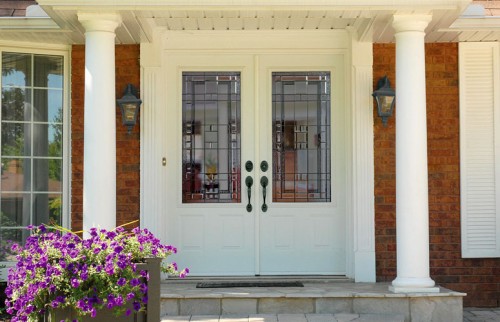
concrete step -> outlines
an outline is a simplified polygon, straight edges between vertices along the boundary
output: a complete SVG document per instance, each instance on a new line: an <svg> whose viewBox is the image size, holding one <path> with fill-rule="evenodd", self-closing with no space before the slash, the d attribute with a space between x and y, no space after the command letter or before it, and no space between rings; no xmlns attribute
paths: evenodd
<svg viewBox="0 0 500 322"><path fill-rule="evenodd" d="M161 320L161 322L191 322L195 321L212 322L349 322L405 322L405 316L398 314L364 314L342 313L338 313L336 314L264 314L242 315L205 315L183 316L164 316Z"/></svg>
<svg viewBox="0 0 500 322"><path fill-rule="evenodd" d="M394 321L380 316L388 315L396 319L403 315L402 321L417 321L421 322L444 321L462 321L463 316L462 305L462 298L465 294L452 291L442 288L438 292L422 293L395 293L388 291L388 283L309 283L305 282L303 287L247 287L199 289L194 283L176 284L161 284L161 316L169 316L182 318L204 316L221 316L225 318L233 315L242 316L243 321L257 321L249 318L262 315L270 316L271 321L282 322L278 319L282 315L288 318L302 316L302 321L309 316L315 322L314 317L325 317L331 321L338 322L337 315L342 318L352 318L356 321Z"/></svg>

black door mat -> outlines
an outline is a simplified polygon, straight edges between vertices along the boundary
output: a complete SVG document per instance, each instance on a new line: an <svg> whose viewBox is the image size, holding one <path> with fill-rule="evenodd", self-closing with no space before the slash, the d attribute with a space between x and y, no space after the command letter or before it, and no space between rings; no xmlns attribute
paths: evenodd
<svg viewBox="0 0 500 322"><path fill-rule="evenodd" d="M259 282L245 281L243 282L207 282L197 283L196 288L225 288L248 287L305 287L302 283L297 281L291 282L275 282L269 281Z"/></svg>

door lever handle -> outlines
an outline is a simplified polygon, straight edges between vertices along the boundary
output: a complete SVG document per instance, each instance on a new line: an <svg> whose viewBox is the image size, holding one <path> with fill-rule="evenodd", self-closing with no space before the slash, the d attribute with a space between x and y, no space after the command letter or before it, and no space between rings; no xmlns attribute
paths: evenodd
<svg viewBox="0 0 500 322"><path fill-rule="evenodd" d="M266 212L268 208L267 204L266 203L266 188L269 182L267 177L266 176L262 176L264 177L261 177L260 183L263 189L262 191L263 193L263 203L261 207L261 210L264 212Z"/></svg>
<svg viewBox="0 0 500 322"><path fill-rule="evenodd" d="M245 183L247 187L248 201L248 203L246 207L247 212L251 212L252 211L251 198L251 188L253 184L253 179L251 176L247 176L245 180Z"/></svg>

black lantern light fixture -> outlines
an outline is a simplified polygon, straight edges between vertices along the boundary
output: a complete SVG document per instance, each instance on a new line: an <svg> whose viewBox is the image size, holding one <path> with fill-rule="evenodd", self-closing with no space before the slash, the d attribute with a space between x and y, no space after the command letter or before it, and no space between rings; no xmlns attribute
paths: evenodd
<svg viewBox="0 0 500 322"><path fill-rule="evenodd" d="M390 86L390 82L387 76L383 76L385 77L380 78L377 84L377 89L372 94L376 101L377 105L377 109L379 117L381 117L384 127L388 126L387 125L388 118L392 116L394 108L395 100L395 91Z"/></svg>
<svg viewBox="0 0 500 322"><path fill-rule="evenodd" d="M132 84L127 84L124 94L122 98L116 100L119 107L120 107L122 114L122 121L123 125L127 126L128 130L130 134L137 121L137 117L142 100L137 98L136 95L137 92L135 88Z"/></svg>

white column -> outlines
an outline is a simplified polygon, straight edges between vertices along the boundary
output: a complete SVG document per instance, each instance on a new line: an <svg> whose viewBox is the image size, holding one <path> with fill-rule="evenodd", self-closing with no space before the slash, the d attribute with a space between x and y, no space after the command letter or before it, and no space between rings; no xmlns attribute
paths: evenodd
<svg viewBox="0 0 500 322"><path fill-rule="evenodd" d="M109 229L116 227L116 136L115 113L116 109L115 96L115 30L121 21L120 16L115 14L79 13L78 18L85 29L85 92L84 115L84 173L83 196L83 226L85 233L92 227L98 227Z"/></svg>
<svg viewBox="0 0 500 322"><path fill-rule="evenodd" d="M425 57L424 42L425 30L432 17L428 15L394 15L392 26L395 30L396 48L396 219L397 241L397 278L392 282L391 291L398 292L439 292L430 276L429 261L429 233L427 143L426 108Z"/></svg>

